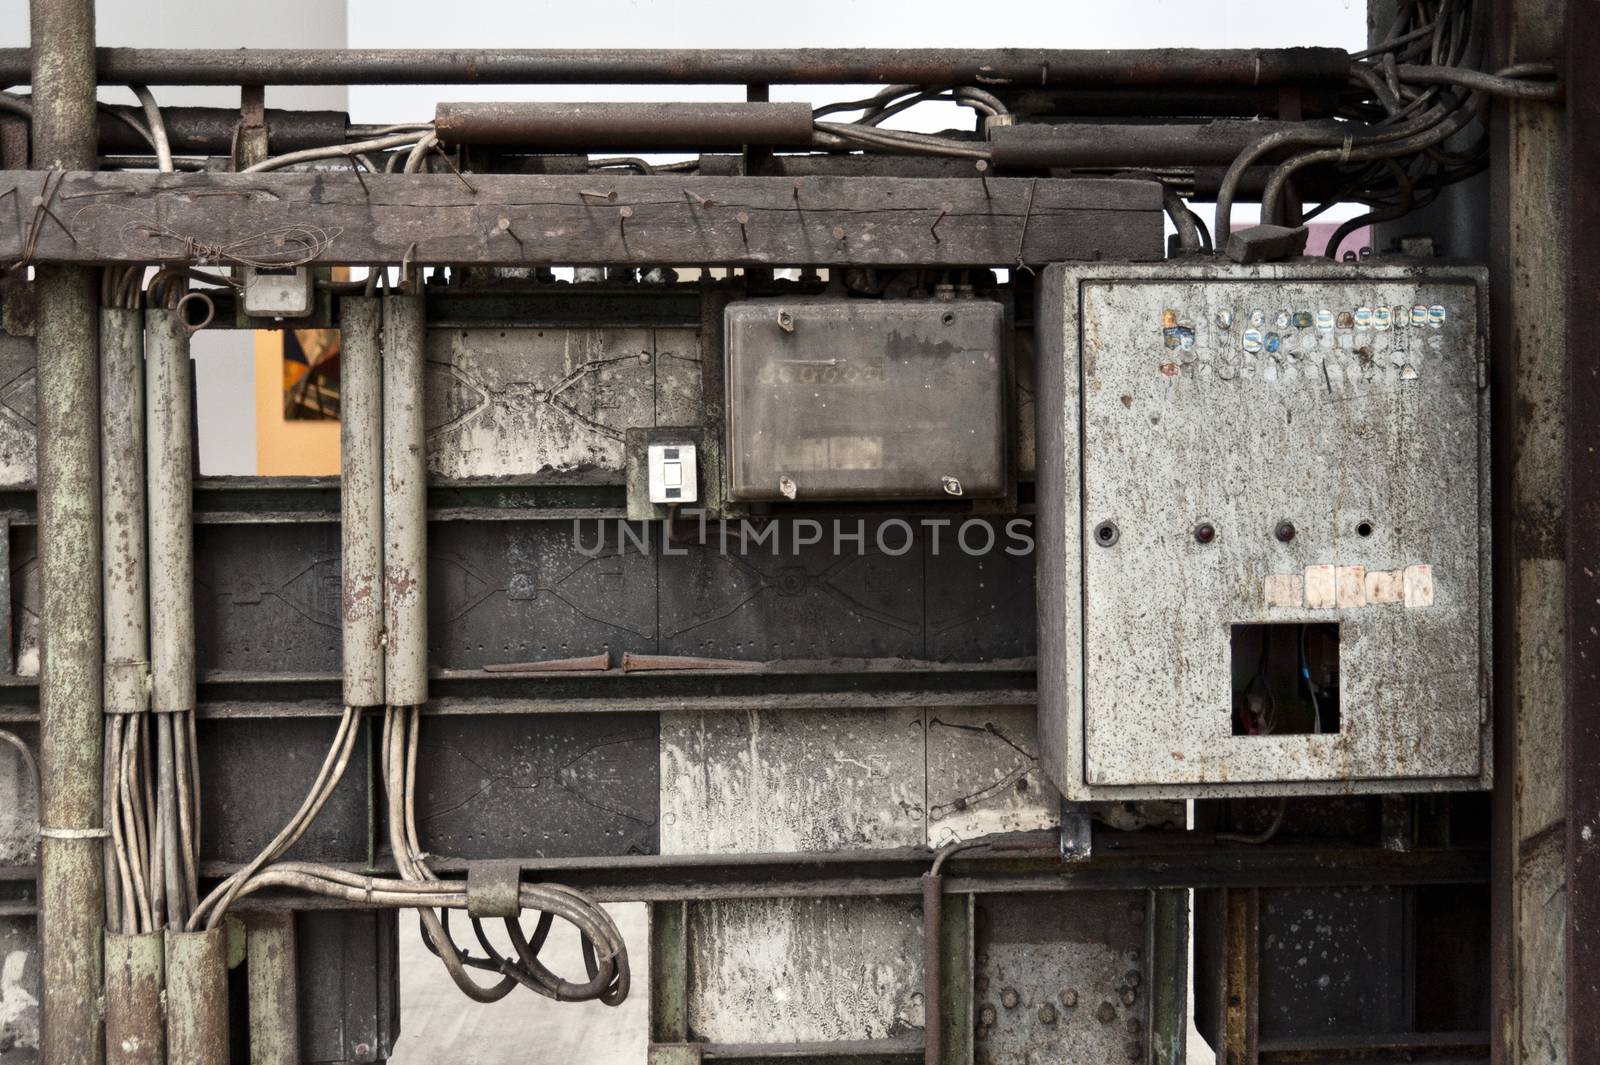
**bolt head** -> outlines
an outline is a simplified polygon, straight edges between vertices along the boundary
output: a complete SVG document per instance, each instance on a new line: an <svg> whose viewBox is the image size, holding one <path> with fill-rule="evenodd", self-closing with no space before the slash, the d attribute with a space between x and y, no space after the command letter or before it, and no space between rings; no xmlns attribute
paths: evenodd
<svg viewBox="0 0 1600 1065"><path fill-rule="evenodd" d="M1005 1008L1010 1009L1016 1008L1019 1005L1020 997L1017 991L1010 988L1003 990L1001 998L1002 1004Z"/></svg>
<svg viewBox="0 0 1600 1065"><path fill-rule="evenodd" d="M1063 1006L1069 1008L1075 1008L1078 1003L1078 993L1074 988L1068 987L1061 990L1059 994L1059 998Z"/></svg>
<svg viewBox="0 0 1600 1065"><path fill-rule="evenodd" d="M981 1007L979 1016L981 1024L985 1026L991 1026L996 1023L997 1013L993 1006L987 1004Z"/></svg>
<svg viewBox="0 0 1600 1065"><path fill-rule="evenodd" d="M1296 534L1296 529L1293 523L1288 520L1283 520L1278 522L1274 529L1274 537L1281 542L1287 543L1293 540Z"/></svg>
<svg viewBox="0 0 1600 1065"><path fill-rule="evenodd" d="M1058 1014L1054 1006L1047 1002L1039 1006L1038 1015L1040 1022L1046 1025L1053 1025L1057 1023L1058 1018Z"/></svg>
<svg viewBox="0 0 1600 1065"><path fill-rule="evenodd" d="M1213 524L1209 522L1203 522L1196 525L1193 531L1194 539L1201 544L1209 544L1214 541L1216 534L1216 530Z"/></svg>
<svg viewBox="0 0 1600 1065"><path fill-rule="evenodd" d="M1096 1012L1096 1017L1099 1022L1103 1024L1110 1024L1116 1017L1116 1010L1114 1006L1110 1001L1102 1002Z"/></svg>

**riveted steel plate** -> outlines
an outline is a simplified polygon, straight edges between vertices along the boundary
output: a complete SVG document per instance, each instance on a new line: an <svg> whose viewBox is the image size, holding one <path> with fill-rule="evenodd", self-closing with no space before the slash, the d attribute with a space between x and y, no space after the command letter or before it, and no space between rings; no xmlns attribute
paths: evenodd
<svg viewBox="0 0 1600 1065"><path fill-rule="evenodd" d="M1059 271L1045 287L1056 306L1047 342L1062 345L1066 358L1041 360L1047 398L1042 400L1040 499L1044 562L1042 711L1049 760L1068 795L1182 795L1487 786L1487 395L1483 383L1482 272L1469 268L1285 264L1280 266ZM1251 680L1252 664L1232 661L1232 626L1276 623L1338 626L1338 730L1249 734L1235 727L1235 690ZM1297 680L1302 662L1283 667Z"/></svg>
<svg viewBox="0 0 1600 1065"><path fill-rule="evenodd" d="M996 497L1005 492L1006 412L1003 306L987 300L867 300L812 298L751 300L730 304L726 312L730 489L734 500Z"/></svg>
<svg viewBox="0 0 1600 1065"><path fill-rule="evenodd" d="M575 479L619 484L624 466L623 436L629 427L698 424L701 418L698 334L690 329L523 327L438 327L428 330L426 400L429 474L447 481L502 477Z"/></svg>
<svg viewBox="0 0 1600 1065"><path fill-rule="evenodd" d="M1144 1061L1150 1025L1150 953L1147 948L1150 901L1148 892L1073 892L1068 900L1052 895L977 895L974 991L978 1024L976 1045L984 1059L994 1063L1044 1061L1089 1065L1107 1062Z"/></svg>

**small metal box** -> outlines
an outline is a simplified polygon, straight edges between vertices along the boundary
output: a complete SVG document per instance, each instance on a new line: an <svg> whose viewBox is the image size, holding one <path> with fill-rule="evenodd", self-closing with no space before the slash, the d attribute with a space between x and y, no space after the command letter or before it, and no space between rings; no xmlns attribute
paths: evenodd
<svg viewBox="0 0 1600 1065"><path fill-rule="evenodd" d="M301 266L290 268L267 268L243 267L242 301L244 312L252 317L295 318L310 316L314 307L314 278L309 267Z"/></svg>
<svg viewBox="0 0 1600 1065"><path fill-rule="evenodd" d="M1006 493L1004 308L988 299L890 300L810 298L789 300L763 299L732 303L726 311L729 485L734 500L939 499L1000 496Z"/></svg>
<svg viewBox="0 0 1600 1065"><path fill-rule="evenodd" d="M649 501L656 504L672 504L691 503L697 500L697 477L696 446L690 443L649 444L647 450Z"/></svg>
<svg viewBox="0 0 1600 1065"><path fill-rule="evenodd" d="M1068 798L1097 799L1486 788L1490 782L1488 444L1483 270L1466 267L1312 263L1255 265L1052 267L1040 287L1039 499L1040 723L1044 764Z"/></svg>

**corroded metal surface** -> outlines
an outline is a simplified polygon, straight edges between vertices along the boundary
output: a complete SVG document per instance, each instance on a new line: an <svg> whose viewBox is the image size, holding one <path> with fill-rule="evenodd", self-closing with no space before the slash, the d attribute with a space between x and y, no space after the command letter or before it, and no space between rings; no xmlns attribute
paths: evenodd
<svg viewBox="0 0 1600 1065"><path fill-rule="evenodd" d="M511 329L429 329L427 344L427 431L430 474L445 480L498 477L535 477L619 483L624 464L623 434L633 426L691 426L700 422L699 352L696 334L690 330L538 328Z"/></svg>
<svg viewBox="0 0 1600 1065"><path fill-rule="evenodd" d="M922 931L916 898L900 899L778 899L697 903L689 907L688 1024L691 1038L718 1043L776 1043L880 1039L915 1033L923 1024L921 973Z"/></svg>
<svg viewBox="0 0 1600 1065"><path fill-rule="evenodd" d="M163 932L132 934L107 934L105 941L106 986L105 991L106 1055L109 1065L165 1065L165 1019L163 1011L163 991L165 979L165 949Z"/></svg>
<svg viewBox="0 0 1600 1065"><path fill-rule="evenodd" d="M150 705L146 684L149 664L146 535L144 316L140 311L116 308L100 309L102 528L105 662L104 701L106 713L135 713Z"/></svg>
<svg viewBox="0 0 1600 1065"><path fill-rule="evenodd" d="M99 998L103 987L104 868L101 842L92 834L102 823L102 693L99 438L96 276L90 269L35 267L38 374L38 497L44 630L40 686L40 823L48 830L63 830L68 838L43 838L40 848L40 947L44 965L40 1047L46 1061L93 1065L105 1058ZM42 169L95 167L94 10L93 0L34 0L30 5L34 100L32 163Z"/></svg>
<svg viewBox="0 0 1600 1065"><path fill-rule="evenodd" d="M148 483L151 667L151 706L159 712L187 711L195 708L194 558L192 511L194 466L193 369L187 332L181 313L153 307L145 312L146 373L145 394L148 436Z"/></svg>
<svg viewBox="0 0 1600 1065"><path fill-rule="evenodd" d="M341 302L340 405L341 459L341 615L345 705L374 706L384 703L384 665L382 415L381 301L370 298L347 298Z"/></svg>
<svg viewBox="0 0 1600 1065"><path fill-rule="evenodd" d="M752 710L742 714L669 713L662 715L661 761L662 849L664 854L765 852L915 845L924 842L925 763L922 713L914 709L792 713Z"/></svg>
<svg viewBox="0 0 1600 1065"><path fill-rule="evenodd" d="M35 481L37 454L36 346L32 338L0 333L0 486L15 488L32 485Z"/></svg>
<svg viewBox="0 0 1600 1065"><path fill-rule="evenodd" d="M169 1065L229 1065L229 1023L227 948L228 931L224 924L204 932L179 932L169 930L166 934L166 1027Z"/></svg>
<svg viewBox="0 0 1600 1065"><path fill-rule="evenodd" d="M383 349L384 532L385 702L395 706L419 705L427 700L428 639L427 618L428 590L424 400L424 310L421 296L390 296L384 300Z"/></svg>
<svg viewBox="0 0 1600 1065"><path fill-rule="evenodd" d="M738 148L748 144L808 148L813 140L812 108L806 103L692 102L520 102L441 102L436 109L435 129L445 143L530 146L588 151L603 149Z"/></svg>
<svg viewBox="0 0 1600 1065"><path fill-rule="evenodd" d="M110 84L326 84L505 83L842 84L859 83L1081 85L1163 85L1168 83L1251 86L1307 81L1344 81L1349 65L1348 53L1338 48L1311 48L1210 50L1171 48L1120 50L1012 49L761 49L735 50L651 49L624 50L240 49L223 50L106 48L98 51L100 76ZM12 83L27 82L28 49L0 49L0 72Z"/></svg>
<svg viewBox="0 0 1600 1065"><path fill-rule="evenodd" d="M1068 794L1105 787L1154 798L1195 787L1238 791L1487 785L1487 435L1478 280L1472 270L1368 266L1359 276L1332 268L1201 269L1187 283L1129 268L1123 281L1083 276L1081 319L1075 282L1065 299L1069 331L1082 330L1083 489L1047 476L1040 489L1051 515L1084 515L1084 528L1066 541L1044 540L1066 574L1084 566L1081 599L1074 583L1044 601L1064 633L1082 610L1084 661L1044 654L1061 673L1082 670L1088 687L1076 705L1070 677L1042 685L1049 715L1065 711L1068 750L1081 719L1084 747L1059 765ZM1319 734L1248 735L1237 728L1235 691L1251 677L1250 662L1230 664L1230 625L1338 623L1338 725ZM1076 420L1069 401L1054 416Z"/></svg>
<svg viewBox="0 0 1600 1065"><path fill-rule="evenodd" d="M251 1065L300 1065L300 1013L295 920L293 913L251 915L246 921L246 955Z"/></svg>
<svg viewBox="0 0 1600 1065"><path fill-rule="evenodd" d="M1083 892L1064 903L1049 896L992 895L978 898L974 989L979 1059L997 1064L1037 1060L1081 1064L1143 1061L1150 1023L1149 997L1150 971L1146 931L1151 896L1142 892Z"/></svg>

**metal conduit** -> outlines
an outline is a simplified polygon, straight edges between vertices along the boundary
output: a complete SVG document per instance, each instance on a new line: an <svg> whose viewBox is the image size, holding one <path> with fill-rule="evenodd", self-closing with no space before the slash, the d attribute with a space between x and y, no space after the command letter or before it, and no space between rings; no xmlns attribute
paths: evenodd
<svg viewBox="0 0 1600 1065"><path fill-rule="evenodd" d="M383 471L383 554L385 633L384 703L398 707L417 706L426 702L428 694L427 658L426 475L423 394L424 358L424 301L421 295L392 295L384 297L382 406Z"/></svg>
<svg viewBox="0 0 1600 1065"><path fill-rule="evenodd" d="M348 297L341 301L341 542L342 564L341 606L345 706L377 706L385 703L384 638L384 541L383 412L384 396L381 351L382 301L376 298Z"/></svg>

